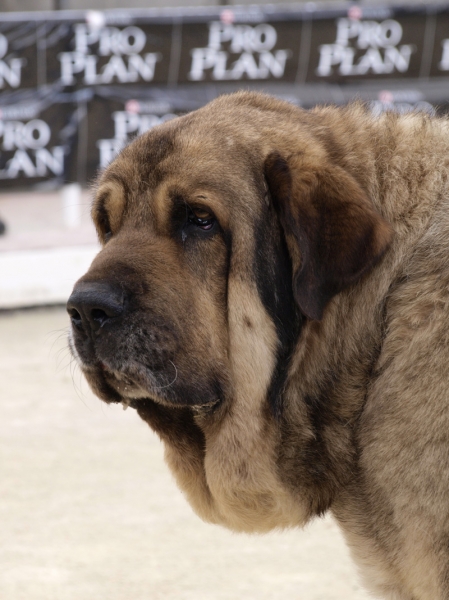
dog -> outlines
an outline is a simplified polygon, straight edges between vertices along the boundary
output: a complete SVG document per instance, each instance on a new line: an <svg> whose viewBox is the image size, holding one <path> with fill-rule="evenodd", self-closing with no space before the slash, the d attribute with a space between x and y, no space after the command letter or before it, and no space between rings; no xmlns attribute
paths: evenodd
<svg viewBox="0 0 449 600"><path fill-rule="evenodd" d="M158 126L129 143L99 177L91 214L103 247L87 272L76 284L67 305L71 321L70 347L92 389L103 400L131 406L164 440L167 463L196 513L203 519L238 531L257 532L302 525L329 510L338 521L367 587L380 597L397 600L444 600L449 596L449 121L421 113L375 115L361 102L342 107L318 107L308 111L260 93L239 92L219 97L201 109Z"/></svg>

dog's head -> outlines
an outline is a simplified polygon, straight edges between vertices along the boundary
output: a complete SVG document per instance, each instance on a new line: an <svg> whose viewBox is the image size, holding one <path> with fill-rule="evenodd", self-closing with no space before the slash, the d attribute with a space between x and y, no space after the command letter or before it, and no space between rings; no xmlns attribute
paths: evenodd
<svg viewBox="0 0 449 600"><path fill-rule="evenodd" d="M276 471L276 420L282 411L282 393L288 377L289 364L305 320L319 320L332 299L373 267L388 246L391 230L373 208L360 182L334 159L316 129L314 117L287 104L256 94L239 94L221 98L202 109L153 129L127 146L101 176L91 212L103 247L88 271L77 283L67 305L72 323L71 346L92 389L103 401L131 403L167 442L169 462L198 512L204 517L240 529L262 529L304 521L305 511L284 487Z"/></svg>

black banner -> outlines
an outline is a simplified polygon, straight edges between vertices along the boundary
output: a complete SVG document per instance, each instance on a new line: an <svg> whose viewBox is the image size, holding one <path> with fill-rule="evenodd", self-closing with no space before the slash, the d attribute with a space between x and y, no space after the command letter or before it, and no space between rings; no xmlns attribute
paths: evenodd
<svg viewBox="0 0 449 600"><path fill-rule="evenodd" d="M227 9L210 16L199 13L197 18L182 14L162 19L137 12L124 18L122 13L89 11L70 21L57 21L2 24L4 32L0 33L0 82L3 86L32 87L45 83L77 88L103 85L174 85L230 82L275 81L301 84L319 82L344 84L348 82L443 77L449 72L449 11L444 8L423 7L419 9L385 8L351 6L346 10L279 13L260 7L256 12Z"/></svg>
<svg viewBox="0 0 449 600"><path fill-rule="evenodd" d="M283 81L294 82L297 74L301 40L301 21L295 20L290 21L250 23L235 23L216 19L208 23L184 25L182 29L182 53L178 78L178 82L269 81Z"/></svg>
<svg viewBox="0 0 449 600"><path fill-rule="evenodd" d="M0 91L8 91L26 88L35 88L43 84L46 76L44 63L42 65L38 42L39 34L39 25L33 20L26 22L3 22L0 18Z"/></svg>
<svg viewBox="0 0 449 600"><path fill-rule="evenodd" d="M167 83L170 64L172 25L154 25L142 24L123 27L111 26L94 27L88 23L76 23L66 37L60 39L59 48L49 48L48 54L57 59L60 69L55 68L50 77L51 82L57 81L63 86L99 86L97 85Z"/></svg>
<svg viewBox="0 0 449 600"><path fill-rule="evenodd" d="M426 21L421 15L406 15L400 18L391 17L374 19L357 18L351 17L351 12L347 16L329 20L313 20L311 35L310 59L307 74L307 82L326 81L334 82L353 81L364 79L376 79L419 78L423 56ZM362 11L354 6L352 13L361 17Z"/></svg>
<svg viewBox="0 0 449 600"><path fill-rule="evenodd" d="M72 179L77 179L76 158L76 150L79 124L78 103L66 101L53 92L43 97L36 96L19 99L15 96L4 98L0 111L0 188L23 187L52 182L54 186L61 185L71 171Z"/></svg>
<svg viewBox="0 0 449 600"><path fill-rule="evenodd" d="M391 108L401 111L416 110L445 110L449 102L449 8L442 5L367 7L352 5L337 5L331 9L309 4L279 10L270 5L245 7L92 11L63 11L44 13L2 14L0 21L0 186L57 184L66 181L89 182L131 138L166 120L198 108L218 95L243 88L265 91L307 108L317 103L344 103L357 96L371 103L376 113Z"/></svg>

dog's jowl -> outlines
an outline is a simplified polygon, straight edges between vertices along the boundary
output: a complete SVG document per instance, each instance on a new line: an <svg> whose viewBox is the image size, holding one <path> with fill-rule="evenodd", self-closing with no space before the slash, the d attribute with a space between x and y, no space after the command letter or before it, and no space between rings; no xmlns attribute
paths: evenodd
<svg viewBox="0 0 449 600"><path fill-rule="evenodd" d="M390 600L441 600L449 598L449 121L420 114L374 116L363 104L306 111L267 96L244 92L220 97L202 109L166 123L135 139L99 177L92 214L103 247L87 273L77 282L67 305L72 324L70 347L94 392L105 402L122 402L134 408L165 442L167 462L196 512L204 519L239 531L266 531L278 527L299 526L330 509L339 522L370 590Z"/></svg>

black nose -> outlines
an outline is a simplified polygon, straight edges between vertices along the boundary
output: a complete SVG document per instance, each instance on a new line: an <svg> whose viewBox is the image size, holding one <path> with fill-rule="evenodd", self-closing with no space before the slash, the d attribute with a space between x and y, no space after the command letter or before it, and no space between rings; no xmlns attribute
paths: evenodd
<svg viewBox="0 0 449 600"><path fill-rule="evenodd" d="M72 323L78 330L93 331L97 331L106 324L115 320L123 314L124 308L124 296L123 291L114 287L108 283L98 282L80 282L75 286L74 290L67 303L67 310L71 318Z"/></svg>

